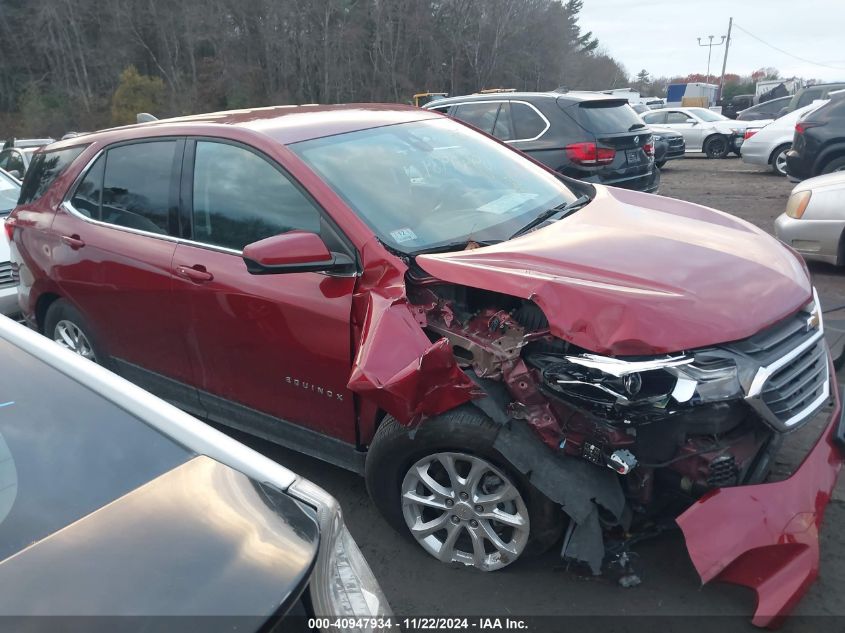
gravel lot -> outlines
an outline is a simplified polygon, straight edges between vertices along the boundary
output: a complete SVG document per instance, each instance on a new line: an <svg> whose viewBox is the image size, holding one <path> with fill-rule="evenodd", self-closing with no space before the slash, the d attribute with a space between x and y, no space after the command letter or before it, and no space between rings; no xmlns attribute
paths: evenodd
<svg viewBox="0 0 845 633"><path fill-rule="evenodd" d="M746 589L716 583L702 588L687 556L680 533L670 533L636 547L643 583L638 587L624 590L608 579L585 578L565 569L555 550L539 558L520 561L502 571L490 574L442 565L386 525L369 502L362 479L350 473L252 438L248 443L327 489L341 501L350 528L376 573L397 615L440 615L509 616L527 615L590 616L571 620L547 620L533 625L531 630L563 631L568 629L639 630L658 626L663 630L754 630L747 621L755 605L753 593ZM749 167L735 158L717 161L696 158L670 161L663 173L661 194L710 206L733 213L771 232L774 218L783 211L792 184L760 168ZM784 631L815 630L841 630L845 624L845 563L845 496L841 482L834 500L829 507L822 536L821 576L784 626ZM824 305L845 304L845 271L824 265L810 265ZM720 619L663 618L655 622L642 616L703 616L727 616ZM833 619L809 616L841 616Z"/></svg>

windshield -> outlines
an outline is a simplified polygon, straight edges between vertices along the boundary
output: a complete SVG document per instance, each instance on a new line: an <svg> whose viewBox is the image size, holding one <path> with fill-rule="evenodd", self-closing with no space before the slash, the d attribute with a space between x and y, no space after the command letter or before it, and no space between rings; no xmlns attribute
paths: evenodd
<svg viewBox="0 0 845 633"><path fill-rule="evenodd" d="M726 117L713 111L703 108L689 108L689 111L703 121L710 122L729 120L731 120Z"/></svg>
<svg viewBox="0 0 845 633"><path fill-rule="evenodd" d="M0 216L8 215L16 205L19 197L20 187L13 179L4 174L0 174Z"/></svg>
<svg viewBox="0 0 845 633"><path fill-rule="evenodd" d="M557 177L506 147L452 120L441 119L386 126L296 143L289 146L342 197L388 246L400 252L411 253L474 241L483 242L504 240L546 209L573 201L576 197Z"/></svg>

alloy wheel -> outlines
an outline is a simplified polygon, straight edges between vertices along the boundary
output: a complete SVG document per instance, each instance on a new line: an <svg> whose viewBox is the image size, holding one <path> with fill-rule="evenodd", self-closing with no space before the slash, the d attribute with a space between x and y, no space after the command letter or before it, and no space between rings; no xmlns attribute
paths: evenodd
<svg viewBox="0 0 845 633"><path fill-rule="evenodd" d="M784 149L776 155L774 162L775 169L778 174L786 176L787 160L786 155L788 150Z"/></svg>
<svg viewBox="0 0 845 633"><path fill-rule="evenodd" d="M61 320L55 325L53 340L63 347L89 360L96 362L96 358L94 352L93 347L85 334L73 321Z"/></svg>
<svg viewBox="0 0 845 633"><path fill-rule="evenodd" d="M509 478L489 462L479 457L461 453L446 452L429 455L415 463L406 474L401 487L403 515L411 534L426 551L443 562L459 562L486 571L492 571L508 565L521 555L528 541L530 526L527 507L519 491Z"/></svg>

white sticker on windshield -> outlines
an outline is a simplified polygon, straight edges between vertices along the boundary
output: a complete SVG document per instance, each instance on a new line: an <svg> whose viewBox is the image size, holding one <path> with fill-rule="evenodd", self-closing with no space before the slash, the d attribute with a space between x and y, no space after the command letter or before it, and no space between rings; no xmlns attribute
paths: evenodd
<svg viewBox="0 0 845 633"><path fill-rule="evenodd" d="M530 193L526 193L512 192L501 197L478 208L480 212L502 215L509 212L530 200L537 198L540 194Z"/></svg>
<svg viewBox="0 0 845 633"><path fill-rule="evenodd" d="M398 243L402 243L412 241L417 239L417 236L411 228L403 228L392 231L390 234L394 241Z"/></svg>

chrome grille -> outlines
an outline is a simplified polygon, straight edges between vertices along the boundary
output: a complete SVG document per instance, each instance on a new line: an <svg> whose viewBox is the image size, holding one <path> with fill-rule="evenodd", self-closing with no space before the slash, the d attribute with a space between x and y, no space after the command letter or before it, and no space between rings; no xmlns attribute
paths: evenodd
<svg viewBox="0 0 845 633"><path fill-rule="evenodd" d="M0 262L0 289L10 287L17 285L17 280L13 276L11 262Z"/></svg>
<svg viewBox="0 0 845 633"><path fill-rule="evenodd" d="M824 338L820 339L770 375L761 392L762 401L775 416L784 423L791 420L811 406L822 397L827 397L828 371L827 347Z"/></svg>

